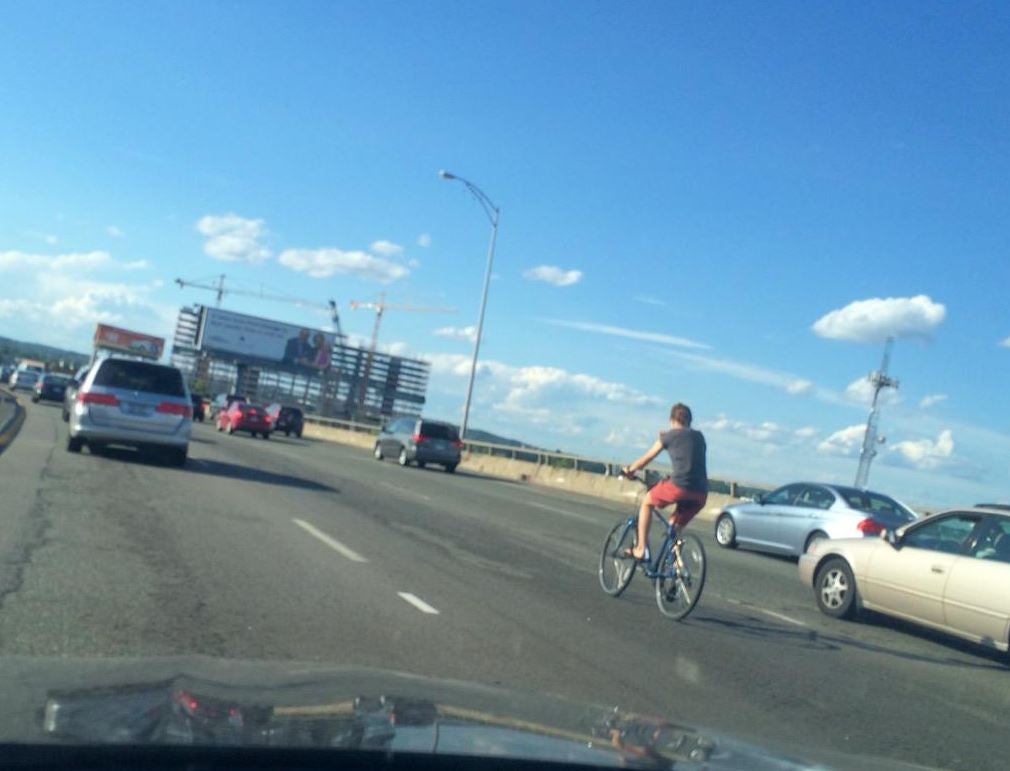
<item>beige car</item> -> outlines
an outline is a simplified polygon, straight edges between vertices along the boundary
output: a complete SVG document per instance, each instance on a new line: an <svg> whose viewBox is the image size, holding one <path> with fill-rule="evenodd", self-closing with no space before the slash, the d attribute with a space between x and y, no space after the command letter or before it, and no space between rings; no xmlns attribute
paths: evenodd
<svg viewBox="0 0 1010 771"><path fill-rule="evenodd" d="M1010 648L1010 511L976 507L949 511L882 533L881 539L853 539L823 540L799 559L800 579L813 589L818 606L826 615L848 619L864 608L925 625L1004 652Z"/></svg>

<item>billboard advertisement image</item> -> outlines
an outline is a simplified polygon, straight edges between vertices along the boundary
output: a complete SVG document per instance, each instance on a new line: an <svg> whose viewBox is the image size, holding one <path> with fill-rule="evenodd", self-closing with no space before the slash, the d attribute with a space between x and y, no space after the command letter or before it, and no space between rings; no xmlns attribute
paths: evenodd
<svg viewBox="0 0 1010 771"><path fill-rule="evenodd" d="M333 333L213 308L204 308L198 347L205 350L237 354L277 362L287 367L312 369L322 372L329 369L333 350L336 341Z"/></svg>
<svg viewBox="0 0 1010 771"><path fill-rule="evenodd" d="M100 323L97 325L93 341L94 347L107 350L122 352L156 360L160 358L164 349L165 339Z"/></svg>

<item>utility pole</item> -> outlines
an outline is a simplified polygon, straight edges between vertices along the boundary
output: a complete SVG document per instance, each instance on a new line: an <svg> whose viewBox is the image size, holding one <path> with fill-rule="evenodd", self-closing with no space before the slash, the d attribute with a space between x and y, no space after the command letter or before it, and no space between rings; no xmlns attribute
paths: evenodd
<svg viewBox="0 0 1010 771"><path fill-rule="evenodd" d="M882 444L886 441L885 437L878 435L879 408L878 404L881 391L886 388L899 389L899 380L889 377L888 370L894 338L889 336L886 341L882 362L880 369L870 373L868 379L874 389L871 410L868 417L860 454L859 463L854 483L855 487L863 489L867 486L870 468L873 459L877 454L877 445Z"/></svg>

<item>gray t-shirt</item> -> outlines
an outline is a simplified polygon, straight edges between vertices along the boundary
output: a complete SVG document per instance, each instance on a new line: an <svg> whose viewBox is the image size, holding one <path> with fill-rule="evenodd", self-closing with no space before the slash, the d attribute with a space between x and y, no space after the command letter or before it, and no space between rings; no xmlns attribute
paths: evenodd
<svg viewBox="0 0 1010 771"><path fill-rule="evenodd" d="M671 481L680 488L702 492L708 492L708 483L706 463L706 443L702 432L689 428L672 429L661 434L660 439L663 447L669 454L672 465Z"/></svg>

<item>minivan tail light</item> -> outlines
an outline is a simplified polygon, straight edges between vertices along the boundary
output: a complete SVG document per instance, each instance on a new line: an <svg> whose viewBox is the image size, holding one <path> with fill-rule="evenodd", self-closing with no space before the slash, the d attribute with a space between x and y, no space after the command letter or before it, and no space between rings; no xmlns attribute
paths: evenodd
<svg viewBox="0 0 1010 771"><path fill-rule="evenodd" d="M884 529L883 525L872 518L868 517L859 522L857 525L857 529L865 535L879 535Z"/></svg>
<svg viewBox="0 0 1010 771"><path fill-rule="evenodd" d="M421 443L426 439L421 433L416 433L412 435L412 441L416 444Z"/></svg>
<svg viewBox="0 0 1010 771"><path fill-rule="evenodd" d="M192 407L190 406L167 401L163 401L157 405L155 411L164 414L177 415L188 418L192 418Z"/></svg>
<svg viewBox="0 0 1010 771"><path fill-rule="evenodd" d="M454 448L461 449L465 446L462 440L458 439L452 441L452 445Z"/></svg>
<svg viewBox="0 0 1010 771"><path fill-rule="evenodd" d="M90 392L79 392L77 396L77 401L82 404L95 404L109 406L118 406L119 402L118 398L114 394L109 394Z"/></svg>

